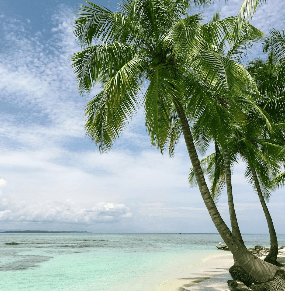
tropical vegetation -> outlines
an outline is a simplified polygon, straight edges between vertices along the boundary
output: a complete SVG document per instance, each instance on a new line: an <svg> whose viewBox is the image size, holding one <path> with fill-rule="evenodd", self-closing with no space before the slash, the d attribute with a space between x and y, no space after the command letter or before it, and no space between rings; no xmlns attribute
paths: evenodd
<svg viewBox="0 0 285 291"><path fill-rule="evenodd" d="M102 152L109 150L139 106L144 103L145 113L145 125L151 137L151 142L163 152L167 146L172 155L179 137L183 135L198 186L206 207L218 231L234 256L237 263L259 283L273 279L279 268L255 257L246 249L239 232L235 228L237 221L233 223L232 232L221 217L207 185L197 152L195 137L200 136L205 144L215 141L218 149L222 151L224 175L227 186L232 220L236 217L232 200L231 173L232 156L240 152L231 145L235 134L242 135L247 132L244 126L255 122L262 128L258 133L254 132L258 138L267 135L275 127L282 131L282 122L274 123L259 103L260 93L253 77L239 61L240 51L250 41L256 41L263 36L262 32L238 17L231 17L220 20L217 14L208 24L201 24L201 14L189 15L187 12L190 5L187 0L124 0L119 6L117 12L113 12L104 7L88 2L80 7L74 31L82 50L74 55L72 64L77 78L80 93L89 92L96 83L100 83L102 89L86 106L86 129L89 136L99 147ZM247 159L251 168L259 169L258 163L252 163L252 153L263 161L262 148L255 149L249 142L244 144ZM258 171L260 181L266 185L267 181ZM281 145L279 139L274 136L278 143L278 149ZM267 143L266 150L271 147ZM195 1L202 3L207 1Z"/></svg>

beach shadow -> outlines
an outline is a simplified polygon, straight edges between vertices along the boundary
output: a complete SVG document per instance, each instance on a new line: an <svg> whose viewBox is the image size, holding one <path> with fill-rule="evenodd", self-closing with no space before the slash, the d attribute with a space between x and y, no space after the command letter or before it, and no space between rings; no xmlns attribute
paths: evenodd
<svg viewBox="0 0 285 291"><path fill-rule="evenodd" d="M214 270L209 271L209 273L212 273L219 272L219 274L215 274L206 276L202 276L196 273L197 277L187 278L180 278L180 280L185 280L192 281L188 283L179 288L178 291L200 290L207 291L222 291L227 290L227 280L229 280L229 276L228 269L226 268L217 268ZM220 273L222 269L226 272L224 273Z"/></svg>

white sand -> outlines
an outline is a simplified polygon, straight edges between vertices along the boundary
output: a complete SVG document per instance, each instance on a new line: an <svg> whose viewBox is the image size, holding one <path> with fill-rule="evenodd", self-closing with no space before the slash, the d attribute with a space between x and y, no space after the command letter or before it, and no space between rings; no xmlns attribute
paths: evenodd
<svg viewBox="0 0 285 291"><path fill-rule="evenodd" d="M227 283L227 281L232 279L228 271L230 267L234 264L233 255L229 252L218 251L220 252L217 255L208 257L203 260L203 263L193 266L189 266L186 271L187 275L185 276L186 272L179 278L174 279L166 281L160 284L156 291L198 291L228 291L229 289ZM278 261L281 263L285 264L285 249L281 249L283 250L279 250Z"/></svg>
<svg viewBox="0 0 285 291"><path fill-rule="evenodd" d="M219 251L217 255L205 258L201 264L193 266L189 266L184 274L179 278L174 279L166 281L160 284L156 291L184 291L189 290L194 291L198 290L213 291L222 291L229 290L227 283L231 278L227 270L234 264L232 253L228 252Z"/></svg>

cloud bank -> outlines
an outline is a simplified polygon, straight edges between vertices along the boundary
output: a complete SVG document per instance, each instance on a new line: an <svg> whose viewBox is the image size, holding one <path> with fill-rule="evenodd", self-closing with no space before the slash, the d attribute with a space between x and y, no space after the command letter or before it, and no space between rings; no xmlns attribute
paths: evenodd
<svg viewBox="0 0 285 291"><path fill-rule="evenodd" d="M16 203L1 195L0 198L0 222L10 222L55 223L76 223L83 224L106 223L117 222L124 218L131 217L132 215L129 208L122 204L100 202L93 206L89 206L82 208L78 205L70 200L64 202L48 201L37 204L27 204L26 202Z"/></svg>
<svg viewBox="0 0 285 291"><path fill-rule="evenodd" d="M116 142L112 151L101 156L95 145L85 137L84 122L84 105L100 89L96 86L90 96L81 96L77 93L77 84L72 70L70 58L79 48L73 36L72 27L74 14L70 8L63 6L56 10L47 29L48 35L43 31L32 32L29 28L32 24L4 15L0 19L0 26L3 36L0 40L0 113L0 214L1 228L10 229L27 229L26 224L33 228L39 228L41 223L53 228L65 230L79 229L108 232L216 232L215 228L210 220L198 189L189 187L187 179L191 164L183 141L178 144L175 158L171 159L166 154L162 156L156 149L150 146L150 140L145 129L143 107L139 110L122 135ZM238 215L246 229L251 232L248 215L251 206L257 216L256 222L263 215L258 206L257 196L244 178L244 166L240 164L234 169L233 186ZM268 0L266 4L259 7L252 23L257 25L265 33L276 24L275 29L281 29L284 24L284 15L279 12L285 9L285 2ZM211 17L220 9L222 17L237 14L241 1L232 1L217 1L206 9L204 15L205 19ZM272 195L272 214L279 223L281 229L285 218L281 208L273 205L282 205L283 197L281 189L279 193ZM226 195L222 195L218 204L222 214L227 219ZM255 230L266 232L266 226Z"/></svg>

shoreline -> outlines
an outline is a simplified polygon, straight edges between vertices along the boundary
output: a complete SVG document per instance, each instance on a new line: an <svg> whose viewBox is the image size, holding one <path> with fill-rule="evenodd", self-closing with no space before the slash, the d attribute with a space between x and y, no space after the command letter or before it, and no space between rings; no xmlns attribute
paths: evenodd
<svg viewBox="0 0 285 291"><path fill-rule="evenodd" d="M229 289L227 281L232 279L229 273L229 269L234 263L233 257L231 253L223 251L225 253L220 253L216 255L212 255L204 258L201 263L196 265L187 267L187 271L188 275L181 276L181 277L168 280L160 284L158 288L154 291L218 291L228 291ZM279 250L278 259L279 262L285 265L285 249ZM261 257L259 258L263 259L266 257Z"/></svg>
<svg viewBox="0 0 285 291"><path fill-rule="evenodd" d="M182 276L178 278L174 278L161 283L154 291L170 291L207 290L209 287L209 290L222 291L228 290L227 280L231 279L228 269L232 266L234 262L232 254L225 251L216 255L211 255L204 258L201 263L187 267L187 269Z"/></svg>

